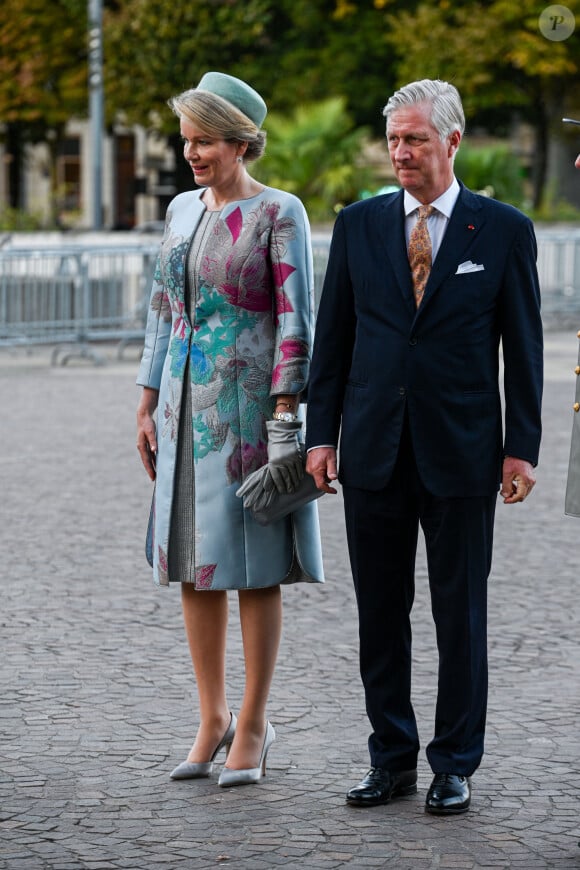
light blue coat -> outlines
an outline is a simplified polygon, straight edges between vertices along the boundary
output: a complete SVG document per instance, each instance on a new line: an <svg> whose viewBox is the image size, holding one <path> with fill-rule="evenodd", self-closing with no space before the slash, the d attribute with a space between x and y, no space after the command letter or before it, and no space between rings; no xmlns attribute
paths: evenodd
<svg viewBox="0 0 580 870"><path fill-rule="evenodd" d="M191 241L205 209L200 190L179 194L169 206L150 300L144 349L136 383L159 390L157 417L158 452L154 512L153 571L156 584L169 584L167 558L179 421L187 359L191 378L194 468L195 476L194 582L198 589L230 589L259 588L297 580L324 581L316 502L267 527L258 525L235 493L245 478L267 461L266 421L272 418L276 394L302 392L307 384L314 324L312 253L308 220L301 202L293 195L267 187L259 195L225 206L204 248L194 319L191 323L185 303L186 260ZM302 570L288 576L294 559Z"/></svg>

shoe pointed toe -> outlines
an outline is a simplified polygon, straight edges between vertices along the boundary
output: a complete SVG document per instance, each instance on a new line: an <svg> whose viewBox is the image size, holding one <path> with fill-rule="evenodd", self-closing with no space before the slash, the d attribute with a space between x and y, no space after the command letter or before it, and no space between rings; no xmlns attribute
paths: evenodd
<svg viewBox="0 0 580 870"><path fill-rule="evenodd" d="M231 718L227 729L208 762L190 762L186 760L173 769L170 774L170 779L175 780L203 778L207 778L211 775L213 768L213 763L218 753L225 747L226 751L226 758L235 735L237 720L235 715L231 712Z"/></svg>
<svg viewBox="0 0 580 870"><path fill-rule="evenodd" d="M387 803L394 798L415 794L417 790L417 775L416 770L400 771L395 772L380 768L371 768L361 782L348 791L346 797L346 802L353 806L375 806Z"/></svg>
<svg viewBox="0 0 580 870"><path fill-rule="evenodd" d="M231 769L223 767L218 780L219 787L230 787L249 784L255 784L262 778L262 771L260 767L249 769Z"/></svg>
<svg viewBox="0 0 580 870"><path fill-rule="evenodd" d="M435 774L426 797L425 808L426 812L439 815L448 815L466 812L469 808L471 800L471 787L469 777L451 774Z"/></svg>
<svg viewBox="0 0 580 870"><path fill-rule="evenodd" d="M196 763L184 761L175 768L170 774L170 778L173 780L185 779L202 778L208 777L211 775L213 767L213 762L206 762Z"/></svg>
<svg viewBox="0 0 580 870"><path fill-rule="evenodd" d="M254 768L244 769L232 769L225 766L223 767L218 780L218 786L223 787L230 787L258 783L264 775L265 777L267 755L270 747L275 739L275 731L270 722L267 722L266 731L258 766Z"/></svg>

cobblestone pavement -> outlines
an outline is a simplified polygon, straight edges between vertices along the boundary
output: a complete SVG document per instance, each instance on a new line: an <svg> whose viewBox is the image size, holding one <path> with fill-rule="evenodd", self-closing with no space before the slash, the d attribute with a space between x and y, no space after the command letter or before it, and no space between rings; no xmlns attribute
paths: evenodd
<svg viewBox="0 0 580 870"><path fill-rule="evenodd" d="M98 367L73 359L65 366L50 366L50 351L0 353L1 452L0 861L1 870L96 870L177 868L394 868L400 870L435 868L580 868L578 800L580 785L580 628L579 601L580 521L563 516L563 502L571 423L577 339L573 333L548 333L544 442L535 493L523 506L498 506L495 556L490 589L490 702L486 756L473 781L472 811L456 819L426 816L422 806L431 775L423 754L420 758L418 795L369 810L346 807L343 794L367 770L367 725L358 673L355 610L345 546L340 497L325 497L320 503L327 584L285 589L285 632L268 714L277 731L266 778L257 786L219 790L215 779L172 783L167 774L186 755L197 724L196 697L181 619L178 589L156 590L142 553L151 487L138 462L134 431L136 360L117 361L111 349L108 366ZM434 711L435 655L423 560L420 556L414 618L414 698L423 744L429 740ZM229 690L233 710L239 705L243 680L235 596L231 598Z"/></svg>

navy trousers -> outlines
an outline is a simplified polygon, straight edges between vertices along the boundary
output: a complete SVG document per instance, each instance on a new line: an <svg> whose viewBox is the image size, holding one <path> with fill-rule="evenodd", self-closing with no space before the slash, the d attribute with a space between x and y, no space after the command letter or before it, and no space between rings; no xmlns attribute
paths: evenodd
<svg viewBox="0 0 580 870"><path fill-rule="evenodd" d="M425 752L433 772L471 776L483 756L487 697L487 582L491 566L494 515L497 495L468 498L437 498L427 491L419 478L406 426L393 476L385 488L376 492L344 486L345 515L350 559L359 614L360 666L368 715L373 731L369 739L371 766L397 771L415 768L420 744L411 699L411 630L410 617L415 591L415 563L419 524L425 536L430 593L438 648L438 681L434 735Z"/></svg>

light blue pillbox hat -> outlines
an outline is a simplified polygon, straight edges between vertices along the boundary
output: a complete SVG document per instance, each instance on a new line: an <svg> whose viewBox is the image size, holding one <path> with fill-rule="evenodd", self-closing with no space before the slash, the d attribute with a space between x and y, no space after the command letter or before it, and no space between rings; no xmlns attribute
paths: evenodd
<svg viewBox="0 0 580 870"><path fill-rule="evenodd" d="M267 107L263 99L256 91L243 81L235 77L222 73L213 71L205 73L197 86L197 90L202 90L218 96L229 102L250 119L260 129L267 113Z"/></svg>

